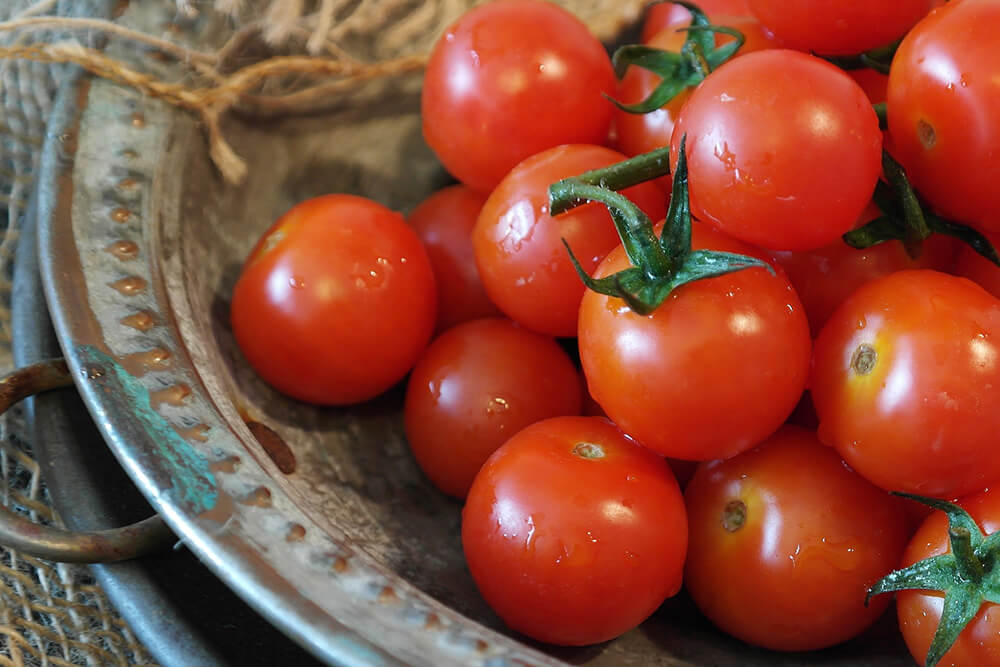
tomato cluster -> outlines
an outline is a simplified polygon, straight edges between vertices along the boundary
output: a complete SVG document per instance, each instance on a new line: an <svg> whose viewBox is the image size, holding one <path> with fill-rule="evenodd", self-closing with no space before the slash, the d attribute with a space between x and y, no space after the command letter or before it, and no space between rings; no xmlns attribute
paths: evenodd
<svg viewBox="0 0 1000 667"><path fill-rule="evenodd" d="M269 384L305 402L344 406L369 399L407 377L404 420L414 457L434 485L464 502L462 538L469 569L486 601L513 630L548 643L580 645L606 641L637 625L683 585L702 612L723 631L760 646L785 651L820 649L854 637L875 621L898 591L898 622L917 660L994 665L1000 654L993 603L1000 588L1000 501L988 489L1000 481L1000 262L992 243L1000 232L999 0L803 1L749 0L659 3L649 13L641 45L624 45L612 56L569 11L541 0L499 0L471 9L442 35L427 62L422 107L424 137L459 183L432 195L405 220L375 202L340 193L301 203L274 224L249 256L232 298L232 329L247 360ZM910 496L937 509L916 535ZM673 471L696 465L683 493ZM972 517L950 500L967 496Z"/></svg>

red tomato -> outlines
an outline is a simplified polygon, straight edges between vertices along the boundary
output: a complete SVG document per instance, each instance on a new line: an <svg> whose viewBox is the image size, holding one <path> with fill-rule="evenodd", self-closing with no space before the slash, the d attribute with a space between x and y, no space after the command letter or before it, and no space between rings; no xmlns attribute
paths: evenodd
<svg viewBox="0 0 1000 667"><path fill-rule="evenodd" d="M488 457L511 436L530 424L550 417L580 414L583 390L578 371L562 348L551 338L527 331L507 320L491 318L463 323L445 332L430 345L412 371L406 393L404 416L407 440L418 463L434 484L445 493L464 499L474 477Z"/></svg>
<svg viewBox="0 0 1000 667"><path fill-rule="evenodd" d="M688 89L659 109L645 114L633 114L615 108L614 124L616 129L616 147L628 156L638 155L669 145L675 122L682 106L689 96L692 89ZM717 16L710 18L714 24L731 27L741 31L746 39L736 56L759 50L777 47L777 43L756 20L750 17ZM632 65L618 84L616 100L626 104L632 104L642 101L654 90L661 80L659 76L647 70ZM647 41L650 46L663 50L679 52L687 38L688 33L669 28L654 35ZM719 34L716 42L720 45L733 41L731 36ZM690 19L685 19L681 26L687 26ZM670 183L667 177L665 185L669 189Z"/></svg>
<svg viewBox="0 0 1000 667"><path fill-rule="evenodd" d="M507 0L485 4L467 12L437 41L426 67L422 96L423 131L426 140L448 170L462 182L488 193L518 162L542 150L565 143L602 143L607 135L613 107L602 95L614 92L615 78L608 53L582 22L556 4L534 0Z"/></svg>
<svg viewBox="0 0 1000 667"><path fill-rule="evenodd" d="M861 68L847 71L848 75L862 88L873 105L887 102L888 76L876 70L869 68Z"/></svg>
<svg viewBox="0 0 1000 667"><path fill-rule="evenodd" d="M900 46L893 61L888 87L888 123L893 155L905 168L912 183L931 205L948 217L1000 232L1000 158L1000 90L996 77L1000 69L1000 50L997 46L995 27L1000 24L1000 4L992 0L964 0L949 3L930 15L913 29Z"/></svg>
<svg viewBox="0 0 1000 667"><path fill-rule="evenodd" d="M632 442L608 421L597 417L563 417L536 423L514 436L489 459L475 479L463 511L462 540L468 566L484 598L510 628L546 643L583 646L608 640L638 625L679 589L687 541L687 529L682 497L670 468L662 458Z"/></svg>
<svg viewBox="0 0 1000 667"><path fill-rule="evenodd" d="M899 626L911 654L920 665L924 663L942 613L944 595L935 591L906 590L895 593ZM1000 605L987 602L960 635L950 650L944 654L938 665L984 666L1000 664ZM902 568L921 560L950 552L947 517L943 512L935 511L919 528L904 552ZM1000 530L1000 492L989 490L958 502L974 519L986 536Z"/></svg>
<svg viewBox="0 0 1000 667"><path fill-rule="evenodd" d="M855 291L830 318L816 340L810 389L819 419L821 440L834 447L857 472L885 489L949 498L977 491L1000 479L1000 448L995 447L1000 425L1000 301L970 281L929 270L901 271L870 282Z"/></svg>
<svg viewBox="0 0 1000 667"><path fill-rule="evenodd" d="M610 250L619 244L619 238L606 207L598 203L587 204L555 217L548 215L548 186L558 180L622 161L627 157L605 147L575 144L547 150L520 163L497 187L484 205L473 234L476 261L487 293L505 314L529 329L555 336L570 337L575 335L578 311L584 288L571 262L563 242L567 242L586 271L591 272ZM647 182L624 190L623 194L632 200L654 221L665 217L666 196L655 183Z"/></svg>
<svg viewBox="0 0 1000 667"><path fill-rule="evenodd" d="M902 241L885 242L863 250L852 248L840 238L819 249L807 251L772 251L772 256L785 270L800 298L810 322L811 331L817 335L831 314L852 292L866 282L900 270L925 268L942 270L951 265L956 251L955 239L940 235L933 235L922 244L920 256L915 259L908 254ZM872 204L859 219L866 222L875 219L880 213Z"/></svg>
<svg viewBox="0 0 1000 667"><path fill-rule="evenodd" d="M318 197L295 206L270 228L249 255L234 290L231 307L231 322L236 341L249 363L262 378L283 393L303 401L334 406L369 400L397 382L410 370L431 336L436 314L436 290L430 262L420 242L401 215L365 198L342 194Z"/></svg>
<svg viewBox="0 0 1000 667"><path fill-rule="evenodd" d="M972 280L996 297L1000 299L1000 267L980 255L965 244L960 244L952 273ZM987 236L994 248L1000 248L1000 234L991 234Z"/></svg>
<svg viewBox="0 0 1000 667"><path fill-rule="evenodd" d="M486 294L476 268L471 236L478 215L487 197L463 185L455 185L443 189L431 195L411 212L408 221L423 243L433 267L438 291L438 311L437 330L443 330L462 322L489 316L499 315L499 311Z"/></svg>
<svg viewBox="0 0 1000 667"><path fill-rule="evenodd" d="M690 538L684 585L701 611L721 630L751 644L782 651L811 650L831 646L855 636L879 618L890 600L884 595L865 607L867 589L897 566L909 535L900 502L849 470L833 451L821 445L813 431L787 425L759 446L732 459L701 464L684 492L689 516Z"/></svg>
<svg viewBox="0 0 1000 667"><path fill-rule="evenodd" d="M775 431L791 413L803 391L808 371L811 341L804 311L787 278L756 267L718 277L697 281L676 289L650 316L639 316L619 299L588 291L580 307L579 345L582 364L591 394L617 425L644 445L671 458L702 460L730 457L753 446ZM705 248L759 256L753 249L701 224L694 224L693 248ZM605 276L630 266L621 246L602 262L595 277Z"/></svg>
<svg viewBox="0 0 1000 667"><path fill-rule="evenodd" d="M747 0L751 11L759 20L792 48L827 55L848 55L857 54L887 45L902 37L915 24L930 11L935 4L934 0L828 0L820 3L815 0Z"/></svg>
<svg viewBox="0 0 1000 667"><path fill-rule="evenodd" d="M672 139L672 160L675 164L680 140L686 133L692 214L713 223L732 236L770 249L803 250L825 246L850 229L870 200L880 173L882 136L874 110L861 88L843 71L815 57L792 51L774 49L751 53L722 65L692 93L678 120Z"/></svg>
<svg viewBox="0 0 1000 667"><path fill-rule="evenodd" d="M690 21L690 12L682 6L668 2L663 2L651 5L644 20L641 37L642 43L649 43L653 36L668 28L674 28L688 25ZM702 0L696 4L705 13L709 15L720 15L743 16L749 14L747 0Z"/></svg>

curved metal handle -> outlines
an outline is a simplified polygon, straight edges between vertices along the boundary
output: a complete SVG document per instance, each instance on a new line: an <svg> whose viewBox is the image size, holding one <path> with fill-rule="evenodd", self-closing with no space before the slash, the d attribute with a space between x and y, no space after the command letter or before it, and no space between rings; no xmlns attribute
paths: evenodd
<svg viewBox="0 0 1000 667"><path fill-rule="evenodd" d="M125 527L105 531L77 532L35 523L0 504L0 544L26 554L60 562L85 563L111 562L129 559L160 551L177 540L158 514ZM0 414L19 401L38 393L72 385L72 378L63 359L54 359L36 363L16 370L0 379Z"/></svg>

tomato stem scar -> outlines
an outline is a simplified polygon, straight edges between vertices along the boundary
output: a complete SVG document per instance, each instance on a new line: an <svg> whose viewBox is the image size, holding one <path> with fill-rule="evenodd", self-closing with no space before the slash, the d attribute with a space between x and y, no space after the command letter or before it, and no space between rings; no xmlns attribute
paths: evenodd
<svg viewBox="0 0 1000 667"><path fill-rule="evenodd" d="M741 529L746 522L747 512L747 508L744 502L740 500L733 500L726 504L723 510L721 519L724 529L728 532L732 533Z"/></svg>
<svg viewBox="0 0 1000 667"><path fill-rule="evenodd" d="M576 444L572 451L573 454L581 458L588 459L599 459L605 457L605 452L602 446L595 443L585 442L581 442Z"/></svg>
<svg viewBox="0 0 1000 667"><path fill-rule="evenodd" d="M866 375L870 373L876 365L878 358L878 354L874 347L867 343L863 343L855 350L851 360L851 369L858 375Z"/></svg>

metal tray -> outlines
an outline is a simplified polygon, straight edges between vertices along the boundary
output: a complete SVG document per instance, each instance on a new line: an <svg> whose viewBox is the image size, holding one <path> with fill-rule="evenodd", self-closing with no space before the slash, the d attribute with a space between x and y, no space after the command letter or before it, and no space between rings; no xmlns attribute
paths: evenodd
<svg viewBox="0 0 1000 667"><path fill-rule="evenodd" d="M670 602L641 627L612 642L582 649L553 649L511 636L479 597L462 560L459 536L460 505L431 488L411 458L402 435L399 390L353 409L318 409L281 397L255 377L240 356L228 327L228 297L244 256L261 232L295 201L326 192L353 192L406 211L447 178L420 138L419 81L410 78L318 117L259 123L232 120L225 131L251 166L248 181L239 188L225 185L210 164L202 133L189 115L106 81L77 77L61 93L44 151L38 203L38 249L44 291L60 343L89 414L120 464L191 552L247 603L311 653L329 664L512 665L600 664L727 665L910 665L900 641L882 628L865 638L819 654L779 655L748 647L715 632L682 596ZM118 20L148 31L176 19L170 2L132 3ZM196 22L184 27L188 40L210 39L214 27ZM108 52L126 61L142 55L112 40Z"/></svg>

